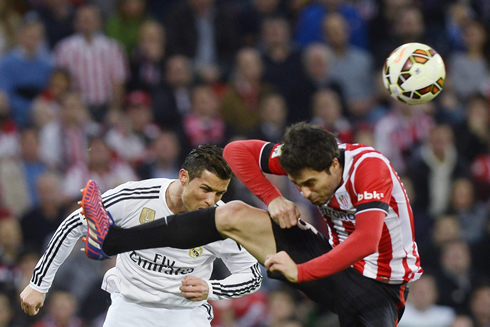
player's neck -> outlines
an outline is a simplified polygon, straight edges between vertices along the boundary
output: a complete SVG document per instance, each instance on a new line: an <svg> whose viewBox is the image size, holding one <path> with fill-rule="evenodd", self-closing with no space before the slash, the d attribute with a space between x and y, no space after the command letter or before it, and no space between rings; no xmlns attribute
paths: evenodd
<svg viewBox="0 0 490 327"><path fill-rule="evenodd" d="M187 211L186 210L184 205L182 199L183 188L179 180L174 180L176 181L171 182L167 189L165 193L166 200L168 208L175 214L183 212Z"/></svg>

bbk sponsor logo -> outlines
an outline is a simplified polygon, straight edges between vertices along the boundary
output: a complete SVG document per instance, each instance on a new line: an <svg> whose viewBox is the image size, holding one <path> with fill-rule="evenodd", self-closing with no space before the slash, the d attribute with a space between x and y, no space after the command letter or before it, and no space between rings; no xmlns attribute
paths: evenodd
<svg viewBox="0 0 490 327"><path fill-rule="evenodd" d="M339 219L343 221L354 221L355 219L355 213L349 213L337 211L332 209L328 207L320 207L320 212L321 210L322 215L329 217L333 219Z"/></svg>
<svg viewBox="0 0 490 327"><path fill-rule="evenodd" d="M385 197L383 193L379 193L375 191L371 192L364 191L364 193L362 193L358 194L357 200L359 201L366 200L380 200Z"/></svg>

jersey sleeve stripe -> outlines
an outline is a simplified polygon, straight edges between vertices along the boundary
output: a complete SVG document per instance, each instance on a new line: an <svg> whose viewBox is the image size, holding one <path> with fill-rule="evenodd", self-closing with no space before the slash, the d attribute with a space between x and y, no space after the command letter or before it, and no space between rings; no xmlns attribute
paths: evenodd
<svg viewBox="0 0 490 327"><path fill-rule="evenodd" d="M359 204L356 208L356 213L357 213L371 209L382 209L379 211L384 211L387 215L389 210L389 205L386 203L378 201L373 201L371 202Z"/></svg>
<svg viewBox="0 0 490 327"><path fill-rule="evenodd" d="M123 189L113 194L103 196L104 203L105 201L109 201L115 198L125 195L138 195L153 194L157 194L160 192L161 186L157 186L159 187L151 187L132 189Z"/></svg>
<svg viewBox="0 0 490 327"><path fill-rule="evenodd" d="M260 167L263 172L267 173L271 173L268 162L275 145L274 143L268 143L266 144L265 144L261 151L260 158Z"/></svg>
<svg viewBox="0 0 490 327"><path fill-rule="evenodd" d="M226 285L216 281L211 282L213 289L213 293L220 296L231 297L235 297L252 292L260 287L263 278L257 263L250 268L252 272L253 278L246 282L239 283Z"/></svg>
<svg viewBox="0 0 490 327"><path fill-rule="evenodd" d="M40 286L44 277L45 277L47 271L52 262L55 258L61 246L72 230L82 225L83 224L79 217L78 211L68 219L63 222L61 227L58 231L52 238L49 243L46 251L43 256L42 261L35 269L32 276L31 280L35 285Z"/></svg>
<svg viewBox="0 0 490 327"><path fill-rule="evenodd" d="M104 207L107 209L119 202L126 200L132 200L151 199L159 199L159 194L151 196L136 196L132 195L122 196L115 198L110 201L103 201Z"/></svg>

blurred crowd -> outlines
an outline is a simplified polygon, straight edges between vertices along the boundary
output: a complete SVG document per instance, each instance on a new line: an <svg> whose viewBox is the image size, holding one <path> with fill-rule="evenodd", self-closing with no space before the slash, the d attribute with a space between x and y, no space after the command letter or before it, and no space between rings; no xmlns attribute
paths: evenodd
<svg viewBox="0 0 490 327"><path fill-rule="evenodd" d="M231 140L249 138L278 142L288 124L306 120L335 133L341 142L370 144L387 156L403 180L414 211L415 231L425 275L412 285L404 318L398 326L490 327L490 2L486 0L71 0L0 0L0 327L58 327L101 326L110 300L100 288L101 277L114 261L94 262L75 250L58 272L44 307L38 316L30 317L21 312L18 295L30 279L33 268L60 222L76 207L86 180L95 179L103 192L125 181L161 177L176 178L183 158L191 148L208 142L222 146ZM238 299L212 303L216 313L213 326L254 327L337 326L335 316L291 289L266 278L260 292ZM409 42L429 43L444 58L447 74L443 92L434 101L413 108L391 98L382 85L381 71L385 58L399 45ZM303 217L324 232L326 227L318 213L284 178L270 177L286 196L298 202ZM223 200L238 199L264 207L235 179ZM227 274L218 263L214 274Z"/></svg>

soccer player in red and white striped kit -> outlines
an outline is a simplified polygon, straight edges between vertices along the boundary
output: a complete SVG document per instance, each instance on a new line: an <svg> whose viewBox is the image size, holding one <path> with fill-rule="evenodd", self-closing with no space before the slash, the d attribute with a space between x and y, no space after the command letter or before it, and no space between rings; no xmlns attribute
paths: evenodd
<svg viewBox="0 0 490 327"><path fill-rule="evenodd" d="M257 140L234 141L225 147L224 156L238 178L256 195L268 205L268 211L255 208L239 201L232 201L223 206L175 215L174 219L156 221L133 229L122 229L112 225L104 236L102 249L106 256L142 248L168 246L188 248L223 238L232 238L241 244L267 268L270 277L279 279L304 292L307 296L338 314L341 326L396 326L402 316L408 291L407 283L418 279L423 274L414 236L413 216L407 195L398 175L386 157L371 147L355 144L338 144L335 136L320 127L304 123L289 126L281 145ZM263 173L287 175L309 201L318 206L328 226L328 238L299 218L299 212L294 204L286 199L265 177Z"/></svg>

